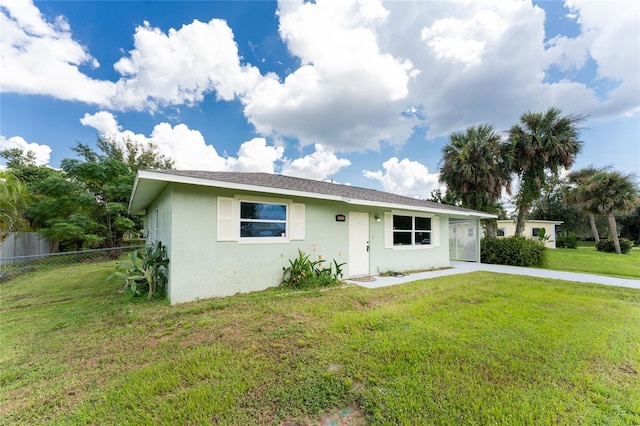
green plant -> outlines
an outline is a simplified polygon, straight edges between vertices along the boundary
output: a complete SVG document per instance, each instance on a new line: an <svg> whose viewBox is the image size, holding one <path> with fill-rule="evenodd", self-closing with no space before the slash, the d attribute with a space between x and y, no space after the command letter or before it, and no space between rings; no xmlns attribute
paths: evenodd
<svg viewBox="0 0 640 426"><path fill-rule="evenodd" d="M546 229L544 228L540 228L539 232L537 237L540 242L544 244L545 243L550 240L550 236L546 234Z"/></svg>
<svg viewBox="0 0 640 426"><path fill-rule="evenodd" d="M298 257L289 261L289 267L283 267L283 278L281 284L282 286L292 288L303 288L327 286L337 284L342 276L342 267L346 263L339 263L334 259L329 267L321 267L325 259L311 260L310 256L298 249Z"/></svg>
<svg viewBox="0 0 640 426"><path fill-rule="evenodd" d="M494 239L483 238L481 241L481 262L484 263L531 267L536 266L541 267L545 265L547 261L547 249L542 242L535 240L515 236L513 237Z"/></svg>
<svg viewBox="0 0 640 426"><path fill-rule="evenodd" d="M596 248L598 251L611 253L615 253L615 246L613 238L610 237L604 240L600 240L596 245ZM619 238L620 249L622 254L628 254L633 246L633 242L628 239L624 238Z"/></svg>
<svg viewBox="0 0 640 426"><path fill-rule="evenodd" d="M576 236L572 233L569 234L565 236L562 236L558 237L556 241L556 247L558 248L562 248L577 249L578 246Z"/></svg>
<svg viewBox="0 0 640 426"><path fill-rule="evenodd" d="M120 278L125 280L125 289L131 292L135 296L140 296L146 292L149 300L155 296L164 296L168 279L168 270L169 260L167 257L166 249L160 241L154 246L148 246L135 250L128 255L128 261L117 262L116 267L116 272L109 277L110 279L115 278Z"/></svg>

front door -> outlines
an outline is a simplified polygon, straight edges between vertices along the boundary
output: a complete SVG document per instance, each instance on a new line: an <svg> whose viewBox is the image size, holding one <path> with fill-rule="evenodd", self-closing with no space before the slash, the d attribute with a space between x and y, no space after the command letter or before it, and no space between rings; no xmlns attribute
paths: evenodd
<svg viewBox="0 0 640 426"><path fill-rule="evenodd" d="M350 277L369 275L369 213L361 212L349 212L349 248L348 269Z"/></svg>

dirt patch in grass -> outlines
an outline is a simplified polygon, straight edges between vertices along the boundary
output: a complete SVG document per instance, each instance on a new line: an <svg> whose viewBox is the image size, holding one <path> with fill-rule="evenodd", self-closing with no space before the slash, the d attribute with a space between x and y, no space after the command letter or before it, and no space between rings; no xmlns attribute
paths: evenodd
<svg viewBox="0 0 640 426"><path fill-rule="evenodd" d="M636 369L630 362L626 361L622 363L622 364L619 368L620 371L627 374L635 376L638 375L638 371Z"/></svg>
<svg viewBox="0 0 640 426"><path fill-rule="evenodd" d="M359 407L351 406L344 408L336 409L315 419L308 418L298 419L293 419L282 422L280 426L361 426L366 425L365 415Z"/></svg>

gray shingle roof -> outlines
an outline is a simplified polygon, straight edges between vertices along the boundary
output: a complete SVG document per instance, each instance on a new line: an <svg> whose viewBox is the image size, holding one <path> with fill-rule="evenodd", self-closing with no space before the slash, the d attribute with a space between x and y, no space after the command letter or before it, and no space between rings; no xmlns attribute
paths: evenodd
<svg viewBox="0 0 640 426"><path fill-rule="evenodd" d="M153 170L153 173L157 173L216 181L255 186L267 189L271 188L294 191L300 191L315 194L321 194L342 197L348 199L419 207L453 211L463 213L480 213L485 215L487 214L455 206L445 205L430 201L422 200L381 191L334 183L267 173L223 172L176 170Z"/></svg>

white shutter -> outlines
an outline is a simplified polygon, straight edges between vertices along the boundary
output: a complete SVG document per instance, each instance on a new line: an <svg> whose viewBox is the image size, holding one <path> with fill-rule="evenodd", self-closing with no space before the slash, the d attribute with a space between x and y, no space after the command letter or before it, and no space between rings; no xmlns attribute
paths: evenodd
<svg viewBox="0 0 640 426"><path fill-rule="evenodd" d="M436 216L432 218L432 245L436 247L440 245L440 218Z"/></svg>
<svg viewBox="0 0 640 426"><path fill-rule="evenodd" d="M300 204L294 203L292 205L290 223L291 230L290 231L290 240L305 240L305 204Z"/></svg>
<svg viewBox="0 0 640 426"><path fill-rule="evenodd" d="M384 212L384 248L393 248L393 214L389 212Z"/></svg>
<svg viewBox="0 0 640 426"><path fill-rule="evenodd" d="M217 241L236 241L237 239L236 233L237 215L236 200L232 198L221 197L217 197Z"/></svg>

